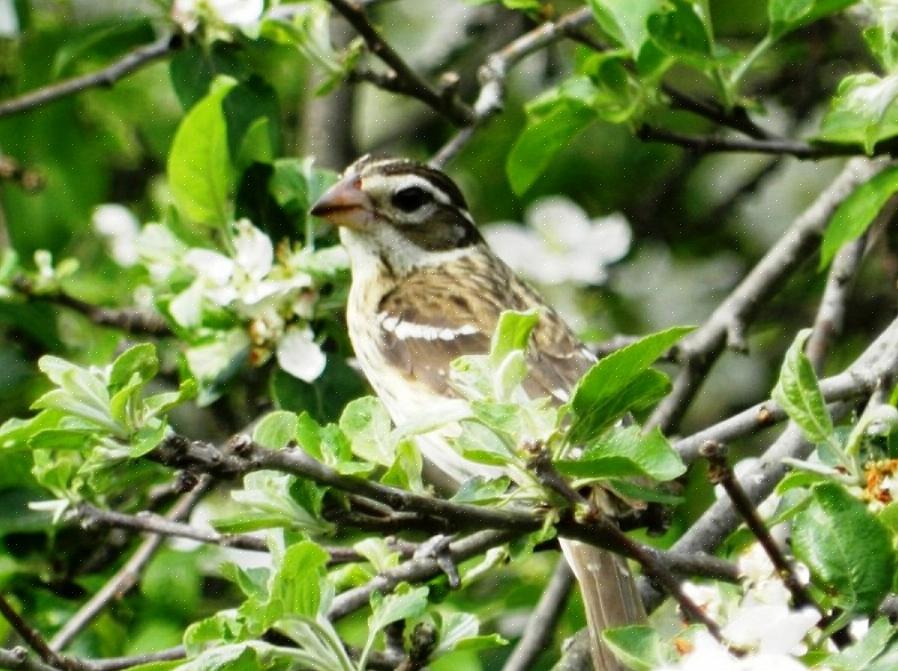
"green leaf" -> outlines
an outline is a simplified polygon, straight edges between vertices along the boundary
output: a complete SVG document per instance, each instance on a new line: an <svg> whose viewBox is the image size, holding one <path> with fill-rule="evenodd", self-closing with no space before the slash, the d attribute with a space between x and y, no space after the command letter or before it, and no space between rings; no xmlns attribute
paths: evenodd
<svg viewBox="0 0 898 671"><path fill-rule="evenodd" d="M420 617L426 608L429 589L425 586L413 588L406 584L402 584L393 593L383 597L379 592L373 592L370 599L372 609L372 613L368 620L369 636L374 635L391 623L406 619Z"/></svg>
<svg viewBox="0 0 898 671"><path fill-rule="evenodd" d="M895 567L895 561L889 534L885 527L867 510L866 506L835 483L822 483L813 487L810 504L794 518L792 533L792 546L797 558L809 567L814 582L832 596L836 604L850 612L869 613L874 611L891 588Z"/></svg>
<svg viewBox="0 0 898 671"><path fill-rule="evenodd" d="M648 671L668 665L672 661L667 653L667 648L657 632L652 627L643 625L635 625L624 627L607 629L602 632L602 638L620 662L633 671Z"/></svg>
<svg viewBox="0 0 898 671"><path fill-rule="evenodd" d="M579 381L573 393L571 405L575 418L569 433L571 441L584 440L605 428L633 406L654 402L666 385L657 373L647 371L653 362L690 331L694 327L674 327L648 336L601 359Z"/></svg>
<svg viewBox="0 0 898 671"><path fill-rule="evenodd" d="M535 308L525 312L503 311L500 316L492 338L490 356L494 363L499 363L504 360L507 355L513 352L526 349L532 332L539 320L539 314Z"/></svg>
<svg viewBox="0 0 898 671"><path fill-rule="evenodd" d="M799 427L807 439L814 443L827 443L837 448L838 444L835 438L833 423L820 390L812 365L802 349L810 334L810 329L805 329L800 332L786 353L781 369L779 379L771 395L772 399L779 404Z"/></svg>
<svg viewBox="0 0 898 671"><path fill-rule="evenodd" d="M825 231L821 249L820 269L825 268L843 245L860 237L873 222L878 214L889 200L898 190L898 166L892 166L881 172L868 181L858 186L846 199L841 202L833 215Z"/></svg>
<svg viewBox="0 0 898 671"><path fill-rule="evenodd" d="M661 12L664 6L663 0L587 0L598 24L606 34L628 49L633 59L637 61L643 48L649 40L647 21L651 15Z"/></svg>
<svg viewBox="0 0 898 671"><path fill-rule="evenodd" d="M131 437L131 449L128 454L132 458L137 458L149 453L159 445L165 437L168 427L166 422L159 420L153 420L142 427Z"/></svg>
<svg viewBox="0 0 898 671"><path fill-rule="evenodd" d="M212 226L223 227L229 222L231 205L229 199L234 177L228 149L228 132L222 108L222 100L235 85L233 80L219 79L208 94L190 110L177 129L168 158L167 168L170 187L175 204L183 215L196 223Z"/></svg>
<svg viewBox="0 0 898 671"><path fill-rule="evenodd" d="M303 541L289 547L285 553L272 587L272 596L280 600L286 612L314 619L318 616L321 604L321 584L329 556L327 552L311 541Z"/></svg>
<svg viewBox="0 0 898 671"><path fill-rule="evenodd" d="M566 96L558 98L549 110L544 110L540 117L528 117L527 125L509 152L506 164L506 173L513 191L519 195L525 193L535 182L548 166L554 156L562 149L581 131L596 119L596 115L592 108L581 100Z"/></svg>
<svg viewBox="0 0 898 671"><path fill-rule="evenodd" d="M562 474L580 478L599 479L613 477L636 476L647 476L658 481L672 480L685 472L686 468L678 454L657 428L644 435L637 426L631 426L610 433L584 449L582 455L577 460L565 459L556 461L555 465Z"/></svg>
<svg viewBox="0 0 898 671"><path fill-rule="evenodd" d="M480 623L477 617L470 613L448 612L441 615L439 619L438 636L438 645L433 654L436 657L457 650L477 650L492 647L507 645L507 641L497 634L487 635L478 635Z"/></svg>
<svg viewBox="0 0 898 671"><path fill-rule="evenodd" d="M710 25L710 17L702 15L706 7L684 0L673 0L670 11L651 15L648 19L647 26L653 40L665 52L690 66L702 71L708 70L714 67L715 63L713 55L713 38Z"/></svg>
<svg viewBox="0 0 898 671"><path fill-rule="evenodd" d="M768 14L770 22L769 34L775 39L802 26L839 11L855 3L858 0L768 0Z"/></svg>
<svg viewBox="0 0 898 671"><path fill-rule="evenodd" d="M402 440L396 445L394 462L381 479L383 483L415 492L424 492L424 485L422 477L423 462L420 451L411 440Z"/></svg>
<svg viewBox="0 0 898 671"><path fill-rule="evenodd" d="M490 428L476 421L463 421L459 423L461 430L460 434L452 440L454 446L467 459L478 463L501 466L506 465L514 460L515 456L501 438Z"/></svg>
<svg viewBox="0 0 898 671"><path fill-rule="evenodd" d="M143 343L130 348L117 357L112 365L109 377L109 388L116 389L122 387L130 383L135 375L140 382L144 383L155 377L159 369L159 362L154 344L149 343Z"/></svg>
<svg viewBox="0 0 898 671"><path fill-rule="evenodd" d="M253 441L268 449L280 450L296 439L298 428L298 418L296 414L288 411L274 411L266 415L258 424L253 433Z"/></svg>
<svg viewBox="0 0 898 671"><path fill-rule="evenodd" d="M511 483L510 477L503 476L496 478L486 478L479 475L464 481L450 500L459 503L473 503L486 504L493 503L504 498Z"/></svg>
<svg viewBox="0 0 898 671"><path fill-rule="evenodd" d="M837 93L821 123L818 139L831 142L857 144L861 145L868 154L872 153L879 141L898 135L898 107L895 103L898 98L898 75L893 74L883 77L870 73L848 75L840 82Z"/></svg>
<svg viewBox="0 0 898 671"><path fill-rule="evenodd" d="M352 401L348 404L340 418L339 427L351 441L352 451L363 460L389 467L395 459L395 450L390 438L391 420L381 401L375 397L369 396Z"/></svg>
<svg viewBox="0 0 898 671"><path fill-rule="evenodd" d="M861 640L842 650L828 657L825 661L825 666L836 671L866 671L875 658L881 654L895 637L895 628L886 617L881 617L874 622Z"/></svg>

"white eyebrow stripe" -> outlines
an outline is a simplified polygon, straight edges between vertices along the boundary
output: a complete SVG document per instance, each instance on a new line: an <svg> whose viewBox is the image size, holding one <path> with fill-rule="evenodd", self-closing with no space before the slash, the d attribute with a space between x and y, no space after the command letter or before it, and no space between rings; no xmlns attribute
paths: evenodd
<svg viewBox="0 0 898 671"><path fill-rule="evenodd" d="M479 334L480 330L475 324L464 324L456 328L444 327L416 323L402 320L394 315L387 315L382 312L378 319L383 329L392 333L399 339L419 339L431 341L441 340L450 341L459 337Z"/></svg>
<svg viewBox="0 0 898 671"><path fill-rule="evenodd" d="M452 205L451 198L440 188L426 178L410 173L405 173L392 175L374 174L364 177L366 188L376 191L385 191L394 193L410 187L418 187L423 189L444 205Z"/></svg>

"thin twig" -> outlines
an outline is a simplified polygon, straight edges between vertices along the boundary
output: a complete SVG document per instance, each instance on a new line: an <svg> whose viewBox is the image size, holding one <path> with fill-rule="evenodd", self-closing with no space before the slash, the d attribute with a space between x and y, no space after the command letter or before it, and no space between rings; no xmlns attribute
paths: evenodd
<svg viewBox="0 0 898 671"><path fill-rule="evenodd" d="M165 650L137 655L120 657L107 658L99 660L85 660L84 664L88 667L87 671L122 671L129 668L155 662L172 661L186 658L186 649L182 646L177 646Z"/></svg>
<svg viewBox="0 0 898 671"><path fill-rule="evenodd" d="M27 650L23 647L17 647L10 649L4 649L0 648L0 669L8 669L14 671L65 671L60 667L52 666L47 664L40 660L30 657Z"/></svg>
<svg viewBox="0 0 898 671"><path fill-rule="evenodd" d="M773 135L765 129L759 126L752 120L744 107L737 106L728 111L716 102L697 99L687 95L667 84L663 84L661 89L670 99L673 107L693 113L717 124L731 128L759 140L767 140L774 139Z"/></svg>
<svg viewBox="0 0 898 671"><path fill-rule="evenodd" d="M326 616L332 620L337 620L367 605L373 592L378 591L383 593L391 591L402 582L422 582L442 574L443 570L437 558L430 556L414 557L404 562L395 568L384 571L364 585L343 592L335 598ZM482 553L489 549L506 543L519 535L513 531L480 531L448 544L446 550L453 561L457 563Z"/></svg>
<svg viewBox="0 0 898 671"><path fill-rule="evenodd" d="M562 558L557 563L553 573L528 621L523 634L503 667L503 671L527 671L532 668L538 658L546 649L554 634L556 625L562 614L573 584L573 575L566 561Z"/></svg>
<svg viewBox="0 0 898 671"><path fill-rule="evenodd" d="M781 155L787 155L802 159L819 159L840 156L855 156L864 154L860 147L850 144L812 144L804 141L785 138L777 138L759 139L734 136L712 135L706 136L688 135L665 129L644 125L637 130L637 137L643 141L673 144L693 152L704 153L730 152L735 153L751 153ZM890 153L888 149L880 147L876 154Z"/></svg>
<svg viewBox="0 0 898 671"><path fill-rule="evenodd" d="M36 292L30 280L23 275L13 279L13 288L28 299L43 301L71 309L81 314L96 325L116 328L132 334L161 337L172 335L171 329L161 315L136 308L109 308L95 305L69 295L60 290L52 293L42 293Z"/></svg>
<svg viewBox="0 0 898 671"><path fill-rule="evenodd" d="M526 57L569 35L577 33L582 27L593 21L591 8L585 7L564 15L557 20L544 23L514 40L488 56L479 71L480 89L473 107L473 117L469 124L449 140L430 160L430 164L436 167L442 167L460 151L473 136L476 129L502 110L505 98L505 82L511 68Z"/></svg>
<svg viewBox="0 0 898 671"><path fill-rule="evenodd" d="M268 545L263 538L240 534L222 534L212 530L202 529L183 523L173 521L166 517L147 512L131 515L99 509L89 504L83 503L72 512L72 517L80 520L83 526L89 527L94 525L128 529L172 537L186 538L209 544L260 552L269 552ZM329 553L331 565L363 560L362 556L351 548L335 546L326 546L325 550ZM413 547L402 547L401 554L413 553Z"/></svg>
<svg viewBox="0 0 898 671"><path fill-rule="evenodd" d="M362 8L349 0L327 0L331 5L348 21L364 40L369 49L393 71L382 76L390 82L391 90L400 92L418 99L459 126L465 126L474 122L473 111L452 95L446 96L426 82L418 73L414 71L373 26Z"/></svg>
<svg viewBox="0 0 898 671"><path fill-rule="evenodd" d="M659 585L679 604L684 614L693 621L703 624L716 639L722 640L719 627L682 589L680 583L669 568L660 561L655 551L634 541L621 531L612 520L572 487L558 472L552 463L547 451L539 445L532 447L528 468L533 471L544 486L568 501L571 513L575 516L583 516L584 522L615 541L621 553L631 557L640 564L646 576Z"/></svg>
<svg viewBox="0 0 898 671"><path fill-rule="evenodd" d="M701 328L690 334L680 344L679 349L682 368L674 383L672 392L659 404L647 422L648 427L657 426L668 432L676 426L716 360L727 344L736 349L745 349L745 329L766 299L782 287L784 281L808 256L819 240L829 218L839 204L858 186L886 167L887 162L880 160L856 159L851 161L832 183L796 220L780 239L719 306Z"/></svg>
<svg viewBox="0 0 898 671"><path fill-rule="evenodd" d="M95 72L54 83L0 102L0 117L10 116L36 108L62 98L67 97L91 88L109 87L129 74L174 52L182 47L183 41L179 35L166 35L153 42L139 47L108 66Z"/></svg>
<svg viewBox="0 0 898 671"><path fill-rule="evenodd" d="M77 665L66 659L50 648L41 634L24 620L4 597L0 594L0 614L29 646L48 664L65 669L75 669Z"/></svg>
<svg viewBox="0 0 898 671"><path fill-rule="evenodd" d="M50 648L57 651L66 647L101 612L115 599L120 598L137 584L142 572L164 541L164 536L154 534L146 539L122 567L71 617L50 642ZM179 499L166 516L169 520L176 521L186 518L212 485L213 480L209 475L204 475L193 491L186 493Z"/></svg>

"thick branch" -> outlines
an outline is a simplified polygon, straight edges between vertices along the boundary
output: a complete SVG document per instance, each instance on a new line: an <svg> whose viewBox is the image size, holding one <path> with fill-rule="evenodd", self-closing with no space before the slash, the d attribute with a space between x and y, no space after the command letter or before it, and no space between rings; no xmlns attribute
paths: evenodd
<svg viewBox="0 0 898 671"><path fill-rule="evenodd" d="M859 185L883 169L888 164L881 160L856 159L851 161L834 181L801 215L736 288L717 308L704 325L681 342L679 350L683 368L675 380L672 392L661 402L648 421L648 427L658 426L667 432L676 426L716 360L728 342L732 347L744 349L745 330L764 302L782 286L785 280L807 257L815 247L831 215L839 204Z"/></svg>
<svg viewBox="0 0 898 671"><path fill-rule="evenodd" d="M109 87L129 74L178 50L182 45L182 39L177 35L161 37L154 42L137 48L103 69L84 75L57 82L4 101L0 101L0 117L10 116L36 108L62 98L67 97L91 88Z"/></svg>
<svg viewBox="0 0 898 671"><path fill-rule="evenodd" d="M344 475L317 461L300 449L269 450L256 445L243 435L233 439L229 452L223 452L213 445L199 441L190 441L181 436L171 436L147 456L170 467L197 469L221 478L235 478L256 470L275 470L300 477L387 505L394 510L415 513L441 528L450 528L456 531L491 529L511 532L520 535L541 529L544 524L542 513L523 510L496 509L456 503L395 488L354 476ZM593 523L582 523L572 519L563 519L556 525L560 535L631 556L634 551L629 540L622 541L618 535ZM698 568L722 576L735 575L729 562L703 556L700 561L685 555L675 555L639 545L639 554L648 553L674 573L684 573Z"/></svg>

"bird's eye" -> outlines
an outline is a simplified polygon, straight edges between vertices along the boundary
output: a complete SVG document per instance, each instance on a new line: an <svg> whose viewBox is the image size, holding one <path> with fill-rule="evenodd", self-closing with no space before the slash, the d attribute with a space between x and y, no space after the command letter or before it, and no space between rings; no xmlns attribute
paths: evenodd
<svg viewBox="0 0 898 671"><path fill-rule="evenodd" d="M393 205L402 211L410 213L415 211L431 201L433 198L431 194L423 188L412 186L401 189L393 194L391 200Z"/></svg>

